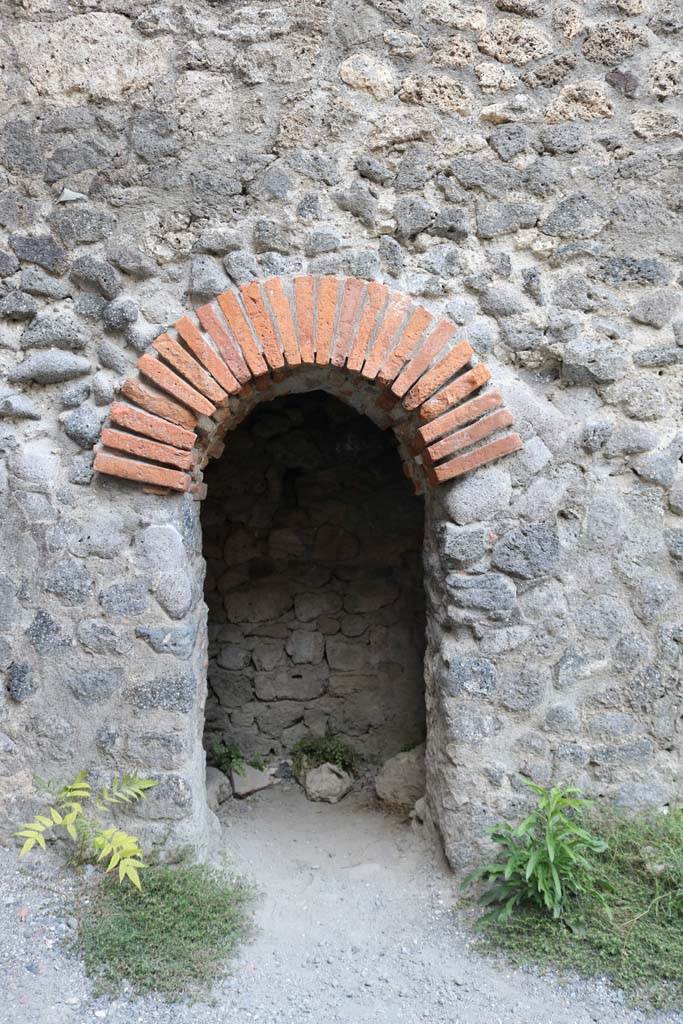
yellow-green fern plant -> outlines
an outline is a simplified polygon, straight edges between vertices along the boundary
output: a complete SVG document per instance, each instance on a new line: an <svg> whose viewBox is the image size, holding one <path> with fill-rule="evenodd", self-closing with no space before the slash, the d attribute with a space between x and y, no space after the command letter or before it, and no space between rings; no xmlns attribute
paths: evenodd
<svg viewBox="0 0 683 1024"><path fill-rule="evenodd" d="M139 871L146 867L138 838L114 826L105 827L98 818L86 813L86 805L104 813L116 805L133 803L146 797L146 791L157 785L155 781L129 774L115 779L110 785L94 791L87 779L87 773L81 770L70 784L62 785L37 780L38 785L52 795L53 801L44 814L38 814L33 821L25 824L15 835L25 840L18 856L25 856L36 846L46 850L45 834L55 828L62 828L76 846L74 859L77 864L91 859L99 863L109 858L106 868L107 873L117 868L119 883L128 882L141 890Z"/></svg>

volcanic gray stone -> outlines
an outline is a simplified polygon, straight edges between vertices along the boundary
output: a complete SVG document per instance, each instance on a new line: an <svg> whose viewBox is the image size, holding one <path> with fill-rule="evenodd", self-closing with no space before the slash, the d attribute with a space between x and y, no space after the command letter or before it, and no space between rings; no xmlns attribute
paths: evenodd
<svg viewBox="0 0 683 1024"><path fill-rule="evenodd" d="M106 410L98 409L89 403L85 403L64 416L62 422L65 432L80 448L87 449L91 448L99 438L102 425L107 414Z"/></svg>
<svg viewBox="0 0 683 1024"><path fill-rule="evenodd" d="M46 352L32 355L27 358L8 374L8 380L12 383L28 382L32 381L38 384L50 384L63 382L89 373L92 367L88 360L81 356L55 349L51 349Z"/></svg>
<svg viewBox="0 0 683 1024"><path fill-rule="evenodd" d="M35 264L53 273L63 273L67 266L67 256L65 251L57 242L52 235L32 235L12 234L9 239L10 246L20 261Z"/></svg>
<svg viewBox="0 0 683 1024"><path fill-rule="evenodd" d="M122 617L141 614L148 609L148 594L146 585L141 582L122 582L113 584L101 592L99 599L102 608L111 615Z"/></svg>
<svg viewBox="0 0 683 1024"><path fill-rule="evenodd" d="M514 316L523 312L526 308L526 304L516 288L508 285L497 285L484 288L480 296L480 305L483 312L495 318Z"/></svg>
<svg viewBox="0 0 683 1024"><path fill-rule="evenodd" d="M20 267L19 261L13 253L0 250L0 278L3 279L12 276Z"/></svg>
<svg viewBox="0 0 683 1024"><path fill-rule="evenodd" d="M109 369L118 374L123 374L129 369L130 363L124 352L115 344L107 339L102 339L97 346L97 357L102 367Z"/></svg>
<svg viewBox="0 0 683 1024"><path fill-rule="evenodd" d="M76 408L89 398L91 389L89 381L76 381L63 389L61 393L61 403L64 408Z"/></svg>
<svg viewBox="0 0 683 1024"><path fill-rule="evenodd" d="M671 321L680 305L680 297L674 291L664 290L653 290L645 294L636 304L631 312L631 318L637 322L658 328L662 328Z"/></svg>
<svg viewBox="0 0 683 1024"><path fill-rule="evenodd" d="M229 280L220 265L208 255L196 255L191 258L189 292L201 298L213 298L217 294L225 290L229 285Z"/></svg>
<svg viewBox="0 0 683 1024"><path fill-rule="evenodd" d="M633 354L633 361L638 366L650 368L656 368L683 364L683 349L677 345L663 345L661 346L652 346L639 350Z"/></svg>
<svg viewBox="0 0 683 1024"><path fill-rule="evenodd" d="M139 314L139 308L137 302L133 299L129 297L120 296L107 304L104 308L102 315L103 324L110 330L115 331L125 331L128 326L136 322Z"/></svg>
<svg viewBox="0 0 683 1024"><path fill-rule="evenodd" d="M259 272L259 268L255 258L252 254L242 250L237 250L226 255L223 261L224 266L228 274L235 284L239 285L244 284L260 276Z"/></svg>
<svg viewBox="0 0 683 1024"><path fill-rule="evenodd" d="M83 603L93 594L94 582L91 575L82 563L75 559L67 558L59 561L46 575L45 585L46 591L56 594L65 605L78 605Z"/></svg>
<svg viewBox="0 0 683 1024"><path fill-rule="evenodd" d="M457 206L447 206L439 210L429 229L429 233L456 241L460 241L467 237L471 230L471 221L467 210Z"/></svg>
<svg viewBox="0 0 683 1024"><path fill-rule="evenodd" d="M507 161L528 149L530 141L529 129L525 126L520 124L507 124L499 127L493 131L489 140L489 144L498 154L502 160Z"/></svg>
<svg viewBox="0 0 683 1024"><path fill-rule="evenodd" d="M365 225L372 230L376 227L378 212L378 201L372 190L365 182L354 181L348 190L335 193L334 198L340 209L350 213L361 221Z"/></svg>
<svg viewBox="0 0 683 1024"><path fill-rule="evenodd" d="M102 240L110 236L115 220L109 212L74 203L63 206L52 212L47 222L66 247L72 247L82 244L91 244Z"/></svg>
<svg viewBox="0 0 683 1024"><path fill-rule="evenodd" d="M619 347L604 339L581 337L569 342L563 351L562 360L562 374L564 378L576 384L606 384L622 378L627 372L629 365L629 355Z"/></svg>
<svg viewBox="0 0 683 1024"><path fill-rule="evenodd" d="M0 419L26 419L37 420L41 419L42 414L40 409L32 399L25 395L14 393L4 393L0 388Z"/></svg>
<svg viewBox="0 0 683 1024"><path fill-rule="evenodd" d="M155 276L158 270L155 261L136 248L120 242L112 242L107 248L107 256L110 263L120 271L132 277L142 280Z"/></svg>
<svg viewBox="0 0 683 1024"><path fill-rule="evenodd" d="M20 275L20 286L21 290L31 295L54 299L63 299L70 295L72 290L68 282L51 276L41 270L33 268L25 268Z"/></svg>
<svg viewBox="0 0 683 1024"><path fill-rule="evenodd" d="M561 551L557 527L555 522L542 522L525 525L505 535L493 548L492 565L505 572L523 579L531 579L553 574L559 567Z"/></svg>
<svg viewBox="0 0 683 1024"><path fill-rule="evenodd" d="M39 609L36 613L31 624L27 630L26 635L31 646L40 654L51 654L72 646L72 641L64 632L59 622L44 610Z"/></svg>
<svg viewBox="0 0 683 1024"><path fill-rule="evenodd" d="M443 523L440 527L441 551L442 559L446 568L458 568L466 564L480 560L491 547L491 532L489 528L482 526L473 526L461 527L451 523Z"/></svg>
<svg viewBox="0 0 683 1024"><path fill-rule="evenodd" d="M109 699L122 689L124 681L124 671L119 667L101 667L74 673L68 677L68 686L74 696L84 704L95 704Z"/></svg>
<svg viewBox="0 0 683 1024"><path fill-rule="evenodd" d="M440 651L442 668L440 682L449 696L454 697L467 693L471 696L491 698L496 690L496 668L491 660L478 656L473 656L463 653L456 642L449 640L442 642Z"/></svg>
<svg viewBox="0 0 683 1024"><path fill-rule="evenodd" d="M498 236L515 232L523 228L532 228L538 220L540 209L538 204L518 201L516 202L498 202L480 203L477 208L477 236L483 239L490 239Z"/></svg>
<svg viewBox="0 0 683 1024"><path fill-rule="evenodd" d="M401 196L395 204L393 213L396 224L396 234L399 239L412 239L421 232L427 230L435 219L436 212L430 204L422 198L417 196Z"/></svg>
<svg viewBox="0 0 683 1024"><path fill-rule="evenodd" d="M577 611L577 621L581 629L590 636L598 639L605 640L618 635L626 629L629 619L628 612L623 602L608 594L598 594L586 602Z"/></svg>
<svg viewBox="0 0 683 1024"><path fill-rule="evenodd" d="M379 160L371 154L363 154L356 159L355 166L361 176L379 185L386 186L390 184L394 177L393 173Z"/></svg>
<svg viewBox="0 0 683 1024"><path fill-rule="evenodd" d="M190 673L174 673L170 672L133 687L126 694L126 698L132 705L140 710L158 710L188 714L192 709L195 701L197 685L194 676Z"/></svg>
<svg viewBox="0 0 683 1024"><path fill-rule="evenodd" d="M69 315L61 313L46 313L37 317L34 321L23 333L21 337L21 345L23 349L33 348L44 349L57 348L72 351L78 351L83 349L85 345L85 339L79 322Z"/></svg>
<svg viewBox="0 0 683 1024"><path fill-rule="evenodd" d="M560 201L540 225L540 230L547 235L558 236L565 238L589 238L597 234L604 228L606 221L605 214L590 196L582 193L574 193Z"/></svg>
<svg viewBox="0 0 683 1024"><path fill-rule="evenodd" d="M304 790L308 799L315 802L337 803L350 791L353 785L353 777L335 764L325 763L318 767L310 769L306 772L303 782Z"/></svg>
<svg viewBox="0 0 683 1024"><path fill-rule="evenodd" d="M485 611L492 618L505 618L516 608L517 600L516 586L503 575L496 573L486 573L476 576L465 576L449 572L446 579L449 598L457 608Z"/></svg>
<svg viewBox="0 0 683 1024"><path fill-rule="evenodd" d="M510 474L503 469L496 467L484 467L475 473L443 488L441 494L444 505L449 517L460 526L491 518L508 507L512 492Z"/></svg>
<svg viewBox="0 0 683 1024"><path fill-rule="evenodd" d="M37 691L37 686L34 680L31 666L25 662L12 662L7 669L7 691L10 697L17 702L20 703L31 697Z"/></svg>
<svg viewBox="0 0 683 1024"><path fill-rule="evenodd" d="M31 320L36 314L38 310L38 306L32 297L17 290L9 292L0 299L0 318L18 322L26 320Z"/></svg>
<svg viewBox="0 0 683 1024"><path fill-rule="evenodd" d="M100 619L84 619L79 624L77 630L77 638L80 644L87 650L96 654L123 654L131 647L131 641L122 633L118 631L108 623Z"/></svg>
<svg viewBox="0 0 683 1024"><path fill-rule="evenodd" d="M284 227L276 222L264 219L260 219L255 222L253 230L253 239L254 249L256 253L274 252L286 255L292 252L292 244Z"/></svg>
<svg viewBox="0 0 683 1024"><path fill-rule="evenodd" d="M93 288L105 298L111 300L115 298L122 290L123 286L120 276L114 267L108 262L89 256L78 257L73 263L70 272L71 281Z"/></svg>
<svg viewBox="0 0 683 1024"><path fill-rule="evenodd" d="M182 659L186 659L193 653L197 629L191 623L176 627L152 627L138 626L135 631L136 636L146 641L155 652L162 654L170 654Z"/></svg>

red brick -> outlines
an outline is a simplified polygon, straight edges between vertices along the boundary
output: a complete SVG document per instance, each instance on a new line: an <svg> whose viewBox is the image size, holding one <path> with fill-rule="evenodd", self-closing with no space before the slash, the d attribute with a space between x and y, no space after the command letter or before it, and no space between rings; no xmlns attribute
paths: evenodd
<svg viewBox="0 0 683 1024"><path fill-rule="evenodd" d="M239 383L222 358L206 341L198 328L188 316L182 316L174 325L177 332L198 360L213 376L228 394L233 394L239 390Z"/></svg>
<svg viewBox="0 0 683 1024"><path fill-rule="evenodd" d="M164 333L152 342L152 346L163 358L168 363L210 401L217 405L223 402L227 398L227 394L207 371L176 341Z"/></svg>
<svg viewBox="0 0 683 1024"><path fill-rule="evenodd" d="M345 363L351 348L353 331L358 315L366 296L367 286L365 281L355 278L349 278L345 283L336 335L332 345L332 351L331 364L341 368Z"/></svg>
<svg viewBox="0 0 683 1024"><path fill-rule="evenodd" d="M315 294L315 279L310 276L300 276L293 279L293 286L295 301L300 353L302 362L308 364L315 363L314 328Z"/></svg>
<svg viewBox="0 0 683 1024"><path fill-rule="evenodd" d="M483 364L477 364L435 395L420 407L419 412L421 419L426 420L431 419L443 413L460 402L470 394L489 380L491 376L489 369Z"/></svg>
<svg viewBox="0 0 683 1024"><path fill-rule="evenodd" d="M284 366L284 357L274 330L258 281L253 281L248 284L241 286L239 290L247 313L251 320L255 334L262 346L266 361L271 369L278 369Z"/></svg>
<svg viewBox="0 0 683 1024"><path fill-rule="evenodd" d="M435 478L438 483L442 483L509 454L522 448L523 444L518 434L512 433L488 443L473 450L434 467L433 472Z"/></svg>
<svg viewBox="0 0 683 1024"><path fill-rule="evenodd" d="M469 343L464 339L453 348L415 384L403 400L404 407L408 410L414 410L426 400L469 362L474 353Z"/></svg>
<svg viewBox="0 0 683 1024"><path fill-rule="evenodd" d="M110 407L110 418L113 423L175 447L189 450L193 448L197 439L195 433L182 427L123 402L115 401Z"/></svg>
<svg viewBox="0 0 683 1024"><path fill-rule="evenodd" d="M429 325L433 321L433 317L424 307L417 307L411 315L394 348L386 357L377 375L377 379L384 385L390 385L402 370L406 361Z"/></svg>
<svg viewBox="0 0 683 1024"><path fill-rule="evenodd" d="M496 389L492 389L458 406L441 416L431 421L420 428L418 433L423 443L420 447L430 444L438 438L469 422L476 420L485 413L503 405L503 399L501 393Z"/></svg>
<svg viewBox="0 0 683 1024"><path fill-rule="evenodd" d="M101 437L102 442L106 447L116 449L154 461L165 463L178 468L188 470L192 468L193 462L193 457L191 452L177 448L133 434L109 428L104 428Z"/></svg>
<svg viewBox="0 0 683 1024"><path fill-rule="evenodd" d="M347 366L349 370L359 372L367 355L368 346L374 334L379 315L384 311L389 295L389 290L387 286L373 282L368 285L367 298L354 334L354 338L352 348L347 360Z"/></svg>
<svg viewBox="0 0 683 1024"><path fill-rule="evenodd" d="M393 393L401 398L427 369L434 358L438 356L446 344L450 341L457 330L456 326L451 322L446 320L440 320L415 354L407 363L391 387Z"/></svg>
<svg viewBox="0 0 683 1024"><path fill-rule="evenodd" d="M330 276L319 278L317 292L317 318L315 348L316 352L315 359L316 364L325 365L330 364L331 346L336 316L337 300L340 282L337 278Z"/></svg>
<svg viewBox="0 0 683 1024"><path fill-rule="evenodd" d="M275 325L279 333L283 348L286 362L289 366L301 364L301 357L298 344L297 336L289 300L280 278L271 278L264 283L264 288L269 301L273 316Z"/></svg>
<svg viewBox="0 0 683 1024"><path fill-rule="evenodd" d="M184 492L190 488L191 480L189 475L178 471L120 456L100 450L95 455L94 468L97 472L141 483L146 483Z"/></svg>
<svg viewBox="0 0 683 1024"><path fill-rule="evenodd" d="M166 366L159 360L148 354L144 354L137 361L138 368L143 374L172 396L198 413L210 416L215 412L215 406L174 372Z"/></svg>
<svg viewBox="0 0 683 1024"><path fill-rule="evenodd" d="M175 402L165 394L147 386L137 379L128 378L120 388L120 393L139 406L147 411L190 430L196 426L197 422L196 416L183 406Z"/></svg>
<svg viewBox="0 0 683 1024"><path fill-rule="evenodd" d="M233 318L229 315L230 297L236 305L239 317L243 315L233 294L227 291L217 296L218 303L232 333L228 332L213 304L209 303L197 308L196 312L202 326L217 347L231 372L240 384L246 383L254 372L250 361L245 362L247 351L238 332L238 322L237 315ZM255 344L250 338L252 346L256 350ZM265 363L262 372L266 372ZM245 332L250 333L245 325Z"/></svg>
<svg viewBox="0 0 683 1024"><path fill-rule="evenodd" d="M367 356L361 372L363 376L369 379L374 379L388 352L397 333L402 325L411 301L409 297L400 293L392 293L382 320L376 334L374 342Z"/></svg>
<svg viewBox="0 0 683 1024"><path fill-rule="evenodd" d="M512 425L513 417L509 410L501 409L491 415L481 418L468 427L446 437L429 447L428 453L433 463L464 449L495 432Z"/></svg>

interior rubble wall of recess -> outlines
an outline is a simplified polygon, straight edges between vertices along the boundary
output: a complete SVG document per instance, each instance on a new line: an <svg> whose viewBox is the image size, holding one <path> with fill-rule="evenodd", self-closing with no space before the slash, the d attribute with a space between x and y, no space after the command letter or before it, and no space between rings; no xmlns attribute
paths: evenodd
<svg viewBox="0 0 683 1024"><path fill-rule="evenodd" d="M216 740L237 745L246 758L287 754L298 740L312 735L341 737L371 766L424 741L424 591L422 578L423 504L404 475L391 431L380 431L368 418L321 391L262 404L230 437L225 452L205 472L208 493L202 508L209 638L209 659L205 741L208 750Z"/></svg>
<svg viewBox="0 0 683 1024"><path fill-rule="evenodd" d="M201 850L207 830L202 741L206 654L200 504L191 495L159 496L93 473L91 450L118 385L163 326L228 286L274 275L343 274L384 281L456 321L494 374L525 443L523 451L425 494L426 674L428 805L453 866L466 864L489 823L516 814L528 798L519 778L567 781L626 807L665 807L680 798L683 515L682 329L675 257L681 246L674 164L683 131L676 105L681 89L681 9L676 0L569 3L532 0L334 0L249 3L27 0L1 6L0 30L0 801L6 832L31 808L31 776L134 767L161 782L141 809L147 837L168 850L187 844Z"/></svg>

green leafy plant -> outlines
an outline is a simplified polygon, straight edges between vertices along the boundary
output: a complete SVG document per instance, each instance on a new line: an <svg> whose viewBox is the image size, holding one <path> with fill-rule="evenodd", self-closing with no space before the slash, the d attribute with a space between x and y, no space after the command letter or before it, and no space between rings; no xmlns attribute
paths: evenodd
<svg viewBox="0 0 683 1024"><path fill-rule="evenodd" d="M608 848L604 841L592 835L583 827L582 819L592 802L581 797L577 788L545 788L524 780L526 785L537 795L536 807L516 828L507 823L499 823L488 832L500 848L500 858L472 872L465 880L466 885L481 881L488 883L480 898L482 905L490 908L484 918L505 922L520 905L532 904L548 912L556 919L566 913L570 899L590 887L592 876L591 854L602 853Z"/></svg>
<svg viewBox="0 0 683 1024"><path fill-rule="evenodd" d="M259 754L255 754L249 761L249 766L257 770L261 771L265 771L267 764L264 758Z"/></svg>
<svg viewBox="0 0 683 1024"><path fill-rule="evenodd" d="M573 896L567 916L554 920L545 909L529 904L521 905L507 921L483 920L478 945L483 951L502 951L514 964L530 964L572 970L587 976L605 975L624 990L632 1002L648 1007L683 1009L683 808L664 813L651 813L632 816L607 810L590 814L591 831L606 844L605 852L587 855L591 861L592 883Z"/></svg>
<svg viewBox="0 0 683 1024"><path fill-rule="evenodd" d="M323 737L310 737L299 740L292 749L293 769L295 776L300 779L309 769L317 767L325 763L331 763L348 772L353 773L357 771L360 760L359 755L346 742L339 738L331 736Z"/></svg>
<svg viewBox="0 0 683 1024"><path fill-rule="evenodd" d="M131 775L115 778L110 786L93 791L85 771L80 771L72 782L64 785L37 779L39 787L52 795L52 802L44 814L38 814L33 821L26 823L15 835L24 840L19 856L26 856L35 846L46 850L46 834L55 829L62 829L75 845L75 863L82 863L90 859L100 864L108 858L106 873L118 869L119 884L128 881L140 891L139 871L146 867L142 859L143 854L137 837L113 826L106 827L96 818L86 813L86 805L103 813L116 805L130 804L144 798L147 791L156 785L155 781Z"/></svg>
<svg viewBox="0 0 683 1024"><path fill-rule="evenodd" d="M247 906L250 894L246 886L204 866L152 866L145 873L145 889L137 894L129 888L112 885L106 878L95 892L82 896L76 912L79 921L78 948L84 959L86 969L99 991L118 992L125 982L137 993L158 992L170 1001L208 991L223 972L228 959L247 932Z"/></svg>
<svg viewBox="0 0 683 1024"><path fill-rule="evenodd" d="M239 775L244 775L246 766L244 757L238 746L231 744L227 744L217 741L212 744L209 760L211 764L221 770L224 774L229 775L231 771Z"/></svg>

